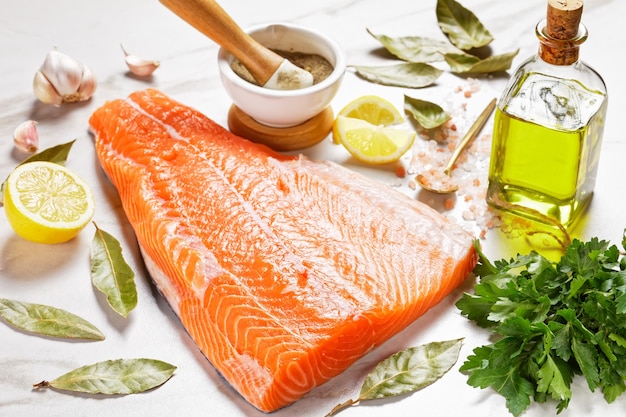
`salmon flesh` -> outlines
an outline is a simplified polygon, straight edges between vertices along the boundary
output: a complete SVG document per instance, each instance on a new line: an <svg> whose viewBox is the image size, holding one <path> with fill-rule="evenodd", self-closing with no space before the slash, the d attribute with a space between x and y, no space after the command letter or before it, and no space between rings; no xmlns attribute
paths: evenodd
<svg viewBox="0 0 626 417"><path fill-rule="evenodd" d="M296 401L312 389L346 370L349 366L422 315L462 283L477 262L472 235L428 206L382 184L334 163L314 161L303 156L287 156L236 136L199 112L173 100L155 89L133 92L127 99L107 101L89 119L97 154L104 171L118 191L125 212L135 232L149 274L201 351L230 384L254 407L269 413Z"/></svg>

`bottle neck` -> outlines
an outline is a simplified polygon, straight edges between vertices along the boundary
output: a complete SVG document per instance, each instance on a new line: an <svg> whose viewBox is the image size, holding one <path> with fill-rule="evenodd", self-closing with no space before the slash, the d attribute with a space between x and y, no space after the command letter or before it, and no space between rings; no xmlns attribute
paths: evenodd
<svg viewBox="0 0 626 417"><path fill-rule="evenodd" d="M586 41L588 34L586 27L582 23L579 25L578 32L575 36L569 39L557 39L548 35L546 29L547 21L544 19L537 24L536 29L536 35L540 41L539 52L539 57L547 63L554 65L571 65L578 61L579 57L579 46Z"/></svg>

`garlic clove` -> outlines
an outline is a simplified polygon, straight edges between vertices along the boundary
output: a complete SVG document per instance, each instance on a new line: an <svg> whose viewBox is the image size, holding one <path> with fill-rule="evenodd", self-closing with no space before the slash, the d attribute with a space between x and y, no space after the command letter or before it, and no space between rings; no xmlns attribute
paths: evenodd
<svg viewBox="0 0 626 417"><path fill-rule="evenodd" d="M28 120L18 125L14 132L14 143L17 149L23 152L31 154L37 152L39 145L39 137L37 129L37 121Z"/></svg>
<svg viewBox="0 0 626 417"><path fill-rule="evenodd" d="M83 71L83 65L76 60L66 55L55 50L51 50L47 55L40 69L43 74L55 88L62 97L76 93L81 83Z"/></svg>
<svg viewBox="0 0 626 417"><path fill-rule="evenodd" d="M46 104L60 105L63 101L61 97L54 87L43 74L41 71L37 71L34 78L33 83L33 88L35 96L42 102Z"/></svg>
<svg viewBox="0 0 626 417"><path fill-rule="evenodd" d="M138 76L149 76L160 66L160 62L155 60L148 60L140 58L137 56L130 54L121 46L125 56L125 61L131 73L132 73Z"/></svg>
<svg viewBox="0 0 626 417"><path fill-rule="evenodd" d="M96 85L95 78L91 70L80 62L73 58L59 52L53 49L48 53L33 82L34 93L39 100L45 103L58 105L62 103L74 102L88 100L92 96L95 91Z"/></svg>
<svg viewBox="0 0 626 417"><path fill-rule="evenodd" d="M81 83L78 89L79 101L83 101L87 100L92 97L97 87L97 82L90 68L84 65L83 70L83 74L82 78Z"/></svg>

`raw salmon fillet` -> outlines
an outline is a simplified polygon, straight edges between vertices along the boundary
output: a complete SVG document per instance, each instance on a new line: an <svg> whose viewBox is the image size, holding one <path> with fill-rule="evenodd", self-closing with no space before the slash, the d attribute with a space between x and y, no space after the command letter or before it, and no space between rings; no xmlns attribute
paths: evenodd
<svg viewBox="0 0 626 417"><path fill-rule="evenodd" d="M126 214L135 232L150 275L199 348L226 380L252 405L268 413L296 401L313 388L342 372L357 360L401 330L450 293L467 277L477 261L470 234L431 208L373 180L333 163L313 161L302 156L286 156L234 135L205 116L155 90L146 90L103 104L90 118L97 154L104 170L118 191Z"/></svg>

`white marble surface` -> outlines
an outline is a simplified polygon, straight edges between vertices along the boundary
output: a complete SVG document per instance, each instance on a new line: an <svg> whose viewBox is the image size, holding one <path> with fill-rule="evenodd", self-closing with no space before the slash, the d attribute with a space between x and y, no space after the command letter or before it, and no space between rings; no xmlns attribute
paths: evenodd
<svg viewBox="0 0 626 417"><path fill-rule="evenodd" d="M124 320L111 313L100 295L92 287L89 275L89 248L94 229L90 226L72 242L56 246L34 245L15 236L0 211L0 297L53 305L73 312L95 323L108 338L98 343L64 342L29 335L0 324L0 416L135 416L262 416L235 393L204 359L150 283L116 195L100 171L87 128L88 117L104 100L122 97L137 89L156 87L225 125L229 101L218 79L216 60L217 46L176 17L156 0L56 1L33 0L17 1L0 0L0 176L6 176L22 156L13 151L12 131L23 119L38 120L42 148L77 139L67 164L92 185L97 197L96 223L120 239L127 258L138 274L139 306ZM363 374L375 363L391 353L411 345L465 336L460 362L442 380L421 391L401 398L364 404L343 411L341 416L507 416L503 399L492 391L470 388L457 368L474 347L486 342L486 335L460 316L454 306L458 291L407 329L341 375L292 406L274 413L278 416L323 416L337 403L355 397ZM394 36L409 35L441 37L435 18L435 1L377 0L317 0L312 2L224 0L221 4L243 27L270 21L290 21L324 31L345 47L349 64L372 64L385 62L375 51L380 47L365 29ZM626 97L621 60L624 45L618 36L626 13L626 3L620 0L587 0L584 21L591 35L582 49L582 56L604 76L610 95L608 116L596 194L579 234L582 238L596 236L619 243L626 223L625 199L622 183L626 168L622 123ZM32 383L50 379L76 367L105 359L153 356L179 366L175 376L163 386L149 393L111 398L31 390ZM57 108L40 104L33 98L31 80L48 50L54 46L92 67L100 84L91 102ZM537 50L533 27L544 15L546 0L509 1L495 0L468 0L461 2L481 19L496 39L492 46L496 53L521 48L514 65ZM404 93L433 101L448 95L464 81L446 73L437 86L418 91L371 84L348 72L332 106L337 109L361 94L379 94L401 107ZM626 397L609 406L599 393L589 394L583 380L575 380L572 404L560 416L621 415L626 411ZM151 80L143 80L128 76L119 45L143 57L159 59L162 65ZM484 242L489 256L512 255L510 242L491 231ZM479 110L480 102L500 92L505 79L482 79L480 91L470 105ZM305 153L351 164L343 151L327 141ZM554 404L532 405L525 416L555 415ZM394 174L369 168L368 173L390 182Z"/></svg>

